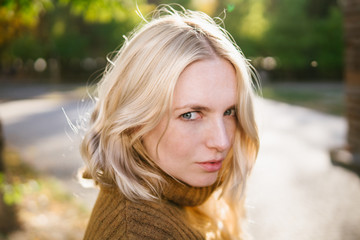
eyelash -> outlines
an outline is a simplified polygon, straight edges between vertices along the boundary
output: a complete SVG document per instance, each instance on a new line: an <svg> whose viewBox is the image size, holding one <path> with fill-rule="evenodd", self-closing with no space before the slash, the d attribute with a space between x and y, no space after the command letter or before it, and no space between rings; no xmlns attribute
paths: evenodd
<svg viewBox="0 0 360 240"><path fill-rule="evenodd" d="M180 115L180 117L188 121L193 121L197 119L196 116L194 119L194 116L186 117L185 116L189 114L196 114L200 115L200 112L198 111L190 111L192 112L187 112L183 114ZM224 116L236 116L236 113L235 109L229 109L224 112Z"/></svg>

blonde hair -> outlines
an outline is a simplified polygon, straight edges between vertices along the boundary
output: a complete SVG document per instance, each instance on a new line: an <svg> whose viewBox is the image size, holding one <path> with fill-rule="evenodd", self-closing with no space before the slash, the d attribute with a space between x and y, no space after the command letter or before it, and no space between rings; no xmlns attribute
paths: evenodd
<svg viewBox="0 0 360 240"><path fill-rule="evenodd" d="M223 180L219 193L214 194L206 203L199 207L187 208L190 220L204 232L213 232L213 238L226 238L230 239L240 235L239 226L240 221L237 215L240 199L249 173L255 161L259 146L257 128L254 117L253 104L252 72L251 67L227 32L217 24L214 20L203 13L187 10L176 11L169 6L162 6L154 12L152 19L141 26L131 34L106 69L102 78L98 85L97 101L91 117L90 125L81 145L81 151L86 164L85 175L90 175L97 183L108 184L114 182L123 194L130 200L157 200L161 194L161 185L162 179L157 166L149 157L141 141L141 137L153 129L170 110L175 85L182 71L192 62L216 56L226 59L233 65L236 72L238 100L236 108L238 119L238 127L236 131L234 143L229 159L224 166L221 173ZM211 203L218 208L220 200L226 208L230 209L225 215L222 228L217 225L225 211L215 213L211 217L206 209ZM210 227L205 227L204 222L210 222ZM231 223L224 223L230 219Z"/></svg>

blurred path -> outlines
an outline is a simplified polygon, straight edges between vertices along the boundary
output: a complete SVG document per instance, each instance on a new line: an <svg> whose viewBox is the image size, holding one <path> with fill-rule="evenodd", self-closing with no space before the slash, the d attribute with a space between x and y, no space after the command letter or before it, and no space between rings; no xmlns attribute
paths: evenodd
<svg viewBox="0 0 360 240"><path fill-rule="evenodd" d="M281 103L258 99L257 108L260 128L261 144L261 150L247 189L247 199L249 222L249 229L256 240L360 240L360 180L359 176L342 168L331 165L328 152L331 147L341 146L345 140L346 128L346 123L343 118L326 115L310 110ZM71 121L75 122L79 115L84 113L87 104L80 101L78 95L70 91L52 92L30 99L4 102L0 104L0 117L3 121L7 141L9 145L19 150L26 161L38 169L54 176L62 181L72 193L91 207L96 197L96 190L82 189L75 179L77 169L83 165L78 152L78 144L79 140L67 124L62 108L64 109Z"/></svg>
<svg viewBox="0 0 360 240"><path fill-rule="evenodd" d="M303 108L271 101L259 100L257 112L259 120L261 144L260 153L248 186L247 199L249 221L249 228L255 240L360 240L360 179L357 174L331 164L328 150L334 147L342 146L345 141L346 133L346 124L345 119L327 115Z"/></svg>
<svg viewBox="0 0 360 240"><path fill-rule="evenodd" d="M76 124L80 114L84 114L89 103L80 100L86 93L85 89L74 86L46 87L48 86L32 87L28 87L20 88L10 87L7 92L3 89L0 93L0 98L7 100L0 103L0 118L2 119L6 142L10 147L19 151L23 159L29 164L42 172L46 173L59 179L70 192L85 203L90 209L96 199L97 190L84 188L77 182L77 171L84 165L79 153L80 135L74 133L67 121L66 115L72 123ZM32 98L28 99L18 99L22 96L20 93Z"/></svg>

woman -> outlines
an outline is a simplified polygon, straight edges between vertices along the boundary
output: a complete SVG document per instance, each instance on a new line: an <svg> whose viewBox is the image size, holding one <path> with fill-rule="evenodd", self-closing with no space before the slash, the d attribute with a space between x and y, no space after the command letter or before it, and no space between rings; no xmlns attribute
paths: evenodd
<svg viewBox="0 0 360 240"><path fill-rule="evenodd" d="M230 39L226 32L205 14L186 10L176 11L166 6L157 10L152 19L132 34L106 70L98 88L98 98L89 128L82 143L82 153L86 163L85 177L92 177L100 186L100 192L92 213L84 239L241 239L241 199L247 177L254 163L258 151L259 143L252 105L253 97L250 66Z"/></svg>

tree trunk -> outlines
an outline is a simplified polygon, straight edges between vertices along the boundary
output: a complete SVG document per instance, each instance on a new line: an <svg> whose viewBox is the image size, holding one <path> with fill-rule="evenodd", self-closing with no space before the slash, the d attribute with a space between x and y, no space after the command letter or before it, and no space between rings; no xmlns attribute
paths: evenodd
<svg viewBox="0 0 360 240"><path fill-rule="evenodd" d="M2 186L6 183L6 177L5 170L6 168L3 157L4 157L3 152L5 144L4 142L1 120L0 123L0 173L2 176L0 184L0 239L4 234L5 236L11 232L18 229L20 227L19 226L16 215L16 209L14 205L8 205L4 202L3 197L4 194Z"/></svg>
<svg viewBox="0 0 360 240"><path fill-rule="evenodd" d="M345 65L344 69L345 74L346 94L346 115L348 123L347 148L336 150L332 152L332 158L333 162L352 168L360 169L360 0L343 0L344 25L345 47Z"/></svg>
<svg viewBox="0 0 360 240"><path fill-rule="evenodd" d="M348 137L348 142L351 152L358 155L360 151L360 0L346 0L344 8L345 12L345 41L346 47L345 60L346 64L345 68L346 88L347 117L349 126Z"/></svg>

